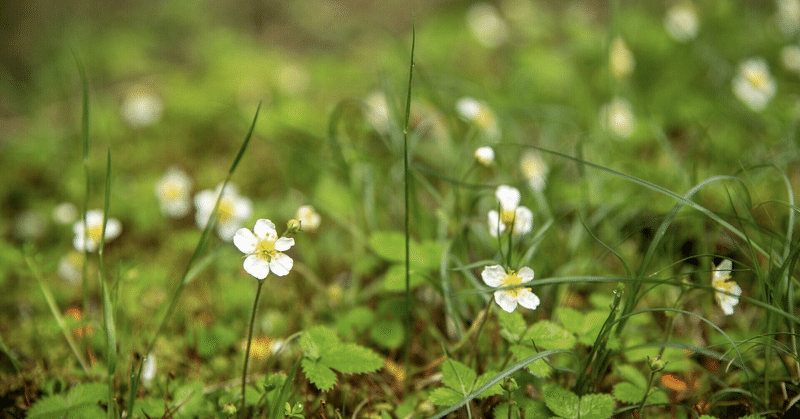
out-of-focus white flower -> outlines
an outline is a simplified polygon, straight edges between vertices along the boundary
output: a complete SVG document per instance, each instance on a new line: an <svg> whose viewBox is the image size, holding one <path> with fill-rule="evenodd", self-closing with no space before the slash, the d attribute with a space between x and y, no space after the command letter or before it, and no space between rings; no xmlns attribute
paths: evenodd
<svg viewBox="0 0 800 419"><path fill-rule="evenodd" d="M520 167L524 176L528 181L531 188L537 191L542 191L545 187L549 168L546 162L540 157L538 153L532 152L527 152L522 157L520 161Z"/></svg>
<svg viewBox="0 0 800 419"><path fill-rule="evenodd" d="M664 24L667 33L675 40L679 42L686 42L696 38L699 31L699 21L695 7L689 3L681 3L670 8L665 15Z"/></svg>
<svg viewBox="0 0 800 419"><path fill-rule="evenodd" d="M764 59L760 58L752 58L740 63L738 72L733 81L733 91L740 100L754 111L760 111L766 108L766 107L775 94L777 89L775 80L773 79L769 69L769 65Z"/></svg>
<svg viewBox="0 0 800 419"><path fill-rule="evenodd" d="M98 209L87 211L86 216L73 224L73 231L75 235L73 243L76 250L81 251L93 252L97 250L102 236L103 222L104 218L103 210ZM120 221L113 218L108 218L106 225L106 229L104 238L106 243L107 242L119 236L122 230L122 225Z"/></svg>
<svg viewBox="0 0 800 419"><path fill-rule="evenodd" d="M387 133L390 127L389 110L385 94L381 91L375 91L366 98L364 102L366 106L365 117L375 130L381 133Z"/></svg>
<svg viewBox="0 0 800 419"><path fill-rule="evenodd" d="M511 228L514 235L523 235L528 233L532 230L533 222L533 213L529 208L519 205L521 199L521 195L518 189L505 185L500 185L496 190L495 195L500 205L500 213L496 210L490 210L488 214L488 220L489 232L493 237L497 237L509 228Z"/></svg>
<svg viewBox="0 0 800 419"><path fill-rule="evenodd" d="M618 78L629 76L633 71L635 67L635 60L633 54L630 50L625 42L621 37L615 38L610 47L609 54L609 64L612 75Z"/></svg>
<svg viewBox="0 0 800 419"><path fill-rule="evenodd" d="M293 266L293 260L282 252L287 250L294 245L294 239L282 237L278 238L274 223L266 219L258 219L252 232L246 228L239 229L233 237L233 242L239 250L247 255L243 266L245 271L259 280L265 279L270 271L276 275L281 276L287 275Z"/></svg>
<svg viewBox="0 0 800 419"><path fill-rule="evenodd" d="M501 17L498 10L492 4L480 2L470 6L466 14L466 24L477 41L488 48L495 48L505 43L509 37L509 31L507 22Z"/></svg>
<svg viewBox="0 0 800 419"><path fill-rule="evenodd" d="M77 217L78 211L74 204L67 202L59 204L53 209L52 216L53 220L58 224L63 225L68 225L73 223Z"/></svg>
<svg viewBox="0 0 800 419"><path fill-rule="evenodd" d="M252 216L252 203L249 199L238 194L238 190L235 185L229 183L226 187L218 208L216 229L219 237L226 241L230 241L243 222ZM219 184L214 191L208 190L204 190L198 193L194 198L196 210L196 223L200 229L204 229L209 221L217 199L220 194L223 184Z"/></svg>
<svg viewBox="0 0 800 419"><path fill-rule="evenodd" d="M149 388L157 372L157 364L156 357L154 353L150 353L145 357L144 362L142 367L141 380L143 384L146 388Z"/></svg>
<svg viewBox="0 0 800 419"><path fill-rule="evenodd" d="M57 271L58 275L67 283L71 285L78 285L82 282L83 272L84 255L82 253L73 250L68 253L59 260Z"/></svg>
<svg viewBox="0 0 800 419"><path fill-rule="evenodd" d="M277 69L276 78L279 87L286 93L292 95L299 95L303 93L308 89L310 77L307 69L302 65L290 63L287 63L282 65Z"/></svg>
<svg viewBox="0 0 800 419"><path fill-rule="evenodd" d="M488 285L495 288L518 285L532 281L534 277L534 271L528 267L521 268L519 272L511 271L506 273L502 266L498 265L494 265L485 267L481 274L483 281ZM518 287L494 291L494 298L498 305L504 310L510 313L516 309L518 304L529 309L533 310L537 308L540 302L539 298L532 292L530 288Z"/></svg>
<svg viewBox="0 0 800 419"><path fill-rule="evenodd" d="M728 281L731 277L730 272L732 268L732 262L726 258L714 269L712 277L712 287L716 290L715 295L715 299L726 315L732 315L734 311L734 307L738 304L742 290L735 281Z"/></svg>
<svg viewBox="0 0 800 419"><path fill-rule="evenodd" d="M800 0L778 0L777 5L777 11L776 16L779 28L785 36L790 37L797 33L800 28Z"/></svg>
<svg viewBox="0 0 800 419"><path fill-rule="evenodd" d="M159 201L161 212L166 216L173 218L180 218L186 215L191 208L191 199L190 195L192 187L192 180L185 172L176 167L171 167L159 181L155 184L155 192Z"/></svg>
<svg viewBox="0 0 800 419"><path fill-rule="evenodd" d="M617 137L622 138L628 138L634 133L636 121L633 113L631 104L626 99L620 98L615 98L601 108L600 117L600 123L603 128L608 130Z"/></svg>
<svg viewBox="0 0 800 419"><path fill-rule="evenodd" d="M308 232L317 230L321 222L321 217L311 205L304 205L299 207L296 213L296 219L300 221L300 230Z"/></svg>
<svg viewBox="0 0 800 419"><path fill-rule="evenodd" d="M783 64L786 69L796 73L800 73L800 46L796 45L787 45L782 48L781 52L781 56Z"/></svg>
<svg viewBox="0 0 800 419"><path fill-rule="evenodd" d="M129 90L125 97L121 106L121 113L126 122L133 128L138 128L154 124L160 120L163 112L163 104L161 98L154 93L151 89L143 85L136 85Z"/></svg>
<svg viewBox="0 0 800 419"><path fill-rule="evenodd" d="M494 163L495 155L494 151L491 147L487 146L483 146L476 149L474 155L476 160L482 165L488 167Z"/></svg>
<svg viewBox="0 0 800 419"><path fill-rule="evenodd" d="M14 219L14 230L16 237L24 241L32 241L41 237L45 234L47 225L46 218L40 212L33 210L27 210L18 214Z"/></svg>
<svg viewBox="0 0 800 419"><path fill-rule="evenodd" d="M500 136L500 130L497 118L494 112L489 106L470 97L463 97L456 102L456 109L461 116L466 120L474 124L485 133L488 138L497 140Z"/></svg>

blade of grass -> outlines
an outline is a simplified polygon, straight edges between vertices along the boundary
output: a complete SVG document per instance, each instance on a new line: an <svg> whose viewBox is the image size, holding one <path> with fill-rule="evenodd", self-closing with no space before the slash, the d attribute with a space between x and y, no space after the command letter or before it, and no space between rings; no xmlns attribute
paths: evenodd
<svg viewBox="0 0 800 419"><path fill-rule="evenodd" d="M409 74L407 91L403 134L404 186L404 202L405 254L405 304L406 308L405 319L406 332L405 337L405 372L409 371L411 334L412 324L411 319L412 307L410 285L410 220L409 207L410 209L409 194L410 183L409 168L408 137L410 118L411 97L414 63L415 41L415 28L412 24L412 40L409 69Z"/></svg>
<svg viewBox="0 0 800 419"><path fill-rule="evenodd" d="M109 148L107 152L107 158L102 228L98 246L99 278L103 299L103 327L106 334L106 359L108 394L108 404L107 417L110 419L118 416L116 412L117 405L113 401L117 399L114 396L114 380L117 364L117 344L116 329L114 319L114 311L109 294L107 281L105 276L104 255L105 235L107 226L110 203L111 181L111 152Z"/></svg>

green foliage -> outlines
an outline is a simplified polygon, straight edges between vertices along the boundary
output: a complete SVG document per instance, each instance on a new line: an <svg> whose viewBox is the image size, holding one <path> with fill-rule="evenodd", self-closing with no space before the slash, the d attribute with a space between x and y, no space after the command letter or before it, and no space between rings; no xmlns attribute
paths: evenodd
<svg viewBox="0 0 800 419"><path fill-rule="evenodd" d="M573 347L576 341L576 337L566 329L551 321L547 320L542 320L532 325L525 337L533 340L537 346L546 349L569 349Z"/></svg>
<svg viewBox="0 0 800 419"><path fill-rule="evenodd" d="M429 395L429 400L436 405L441 406L447 406L456 404L468 394L487 383L498 374L492 371L487 372L478 377L476 372L461 362L448 358L442 363L442 383L447 387L440 387L433 390ZM496 383L479 394L476 398L483 398L503 393L499 383Z"/></svg>
<svg viewBox="0 0 800 419"><path fill-rule="evenodd" d="M567 419L589 418L590 419L607 419L612 415L614 407L614 400L610 395L602 394L589 394L579 398L578 396L571 392L554 385L547 385L543 392L543 398L546 405L553 413L559 417Z"/></svg>
<svg viewBox="0 0 800 419"><path fill-rule="evenodd" d="M395 231L377 231L370 236L370 246L376 254L385 260L393 263L384 276L384 290L389 291L401 291L405 289L405 234ZM425 282L425 275L429 275L433 271L439 267L441 255L443 250L441 245L431 240L424 240L420 242L412 240L410 244L409 260L411 269L410 286L413 288Z"/></svg>
<svg viewBox="0 0 800 419"><path fill-rule="evenodd" d="M351 343L342 343L333 329L321 326L317 326L305 331L300 339L300 344L304 357L301 362L302 369L309 381L322 391L329 391L337 383L337 377L334 370L344 373L363 373L376 371L384 365L381 357L370 349Z"/></svg>
<svg viewBox="0 0 800 419"><path fill-rule="evenodd" d="M27 417L35 419L59 419L64 417L75 418L84 418L88 419L102 417L105 413L98 404L107 400L108 393L107 388L104 384L98 383L79 384L73 388L66 394L58 394L44 397L38 400L27 412Z"/></svg>

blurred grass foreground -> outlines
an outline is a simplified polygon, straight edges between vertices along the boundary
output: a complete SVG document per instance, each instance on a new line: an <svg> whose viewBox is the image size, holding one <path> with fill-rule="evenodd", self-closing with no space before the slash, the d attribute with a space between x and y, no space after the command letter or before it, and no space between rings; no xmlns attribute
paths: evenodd
<svg viewBox="0 0 800 419"><path fill-rule="evenodd" d="M800 345L797 340L798 233L796 193L800 184L800 0L740 1L369 1L125 2L33 0L0 2L0 257L0 407L6 417L56 418L123 417L585 418L795 417L800 409Z"/></svg>

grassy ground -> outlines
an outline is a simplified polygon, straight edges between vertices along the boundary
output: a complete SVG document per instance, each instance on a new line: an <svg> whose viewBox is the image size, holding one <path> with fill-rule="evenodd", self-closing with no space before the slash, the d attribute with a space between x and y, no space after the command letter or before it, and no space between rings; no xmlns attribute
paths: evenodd
<svg viewBox="0 0 800 419"><path fill-rule="evenodd" d="M191 9L172 1L109 8L36 2L42 30L13 3L4 12L15 19L0 59L0 208L0 338L0 398L7 417L247 417L547 417L699 417L779 416L793 407L800 393L796 301L796 209L800 72L800 9L796 2L613 2L606 4L508 0L475 6L465 2L292 2L253 2L237 8L217 3ZM251 207L237 226L253 230L257 219L269 219L295 244L283 252L294 261L286 276L276 267L261 283L244 270L241 246L196 223L197 195L227 179ZM509 272L532 268L535 278L527 284L540 302L535 309L503 310L495 298L519 295L520 288L493 289L485 283L487 265ZM122 226L98 251L76 252L74 223L97 207ZM172 166L188 175L188 213L168 215L154 191ZM488 213L512 206L499 238L492 236ZM696 32L685 15L671 31L666 23L677 4L695 13ZM498 185L513 185L521 195L513 204L496 196ZM316 230L296 210L310 204L321 218ZM492 162L475 159L478 147L492 147ZM527 219L516 207L530 209L530 229L512 225ZM299 232L285 226L295 217L306 223ZM413 78L408 86L414 21ZM511 274L499 285L515 285Z"/></svg>

